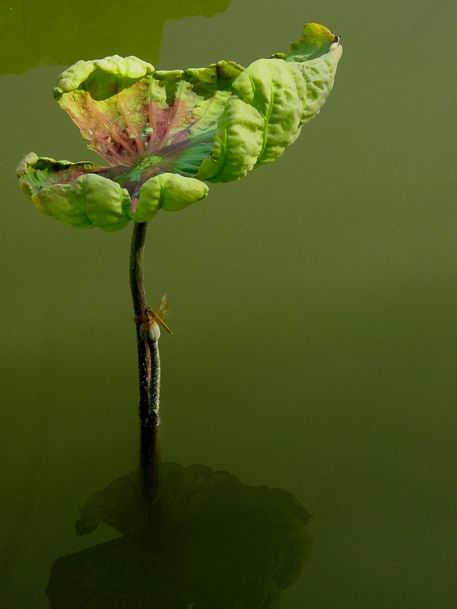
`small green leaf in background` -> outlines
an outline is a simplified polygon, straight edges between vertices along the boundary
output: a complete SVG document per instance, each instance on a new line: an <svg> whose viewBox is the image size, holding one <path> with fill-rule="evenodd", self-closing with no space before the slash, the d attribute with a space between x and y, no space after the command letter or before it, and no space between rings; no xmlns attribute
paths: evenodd
<svg viewBox="0 0 457 609"><path fill-rule="evenodd" d="M153 62L159 62L163 31L166 21L199 15L212 16L227 10L230 0L136 0L110 0L109 5L91 0L78 0L77 4L62 0L47 0L43 2L26 1L10 3L5 1L0 4L0 74L22 73L39 65L67 65L76 62L79 58L102 57L118 53L126 56L135 55Z"/></svg>

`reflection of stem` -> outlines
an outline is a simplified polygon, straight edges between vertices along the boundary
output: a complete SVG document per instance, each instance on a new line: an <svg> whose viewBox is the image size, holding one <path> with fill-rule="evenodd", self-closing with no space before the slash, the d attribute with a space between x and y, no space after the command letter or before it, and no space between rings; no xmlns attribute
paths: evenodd
<svg viewBox="0 0 457 609"><path fill-rule="evenodd" d="M148 496L153 495L156 484L156 477L158 462L158 441L160 381L160 362L158 341L152 342L147 340L146 336L141 331L141 327L147 319L147 305L144 285L143 268L144 250L147 231L147 223L134 223L130 253L130 283L136 326L138 353L139 392L139 406L141 437L140 442L140 461L145 487L145 491Z"/></svg>

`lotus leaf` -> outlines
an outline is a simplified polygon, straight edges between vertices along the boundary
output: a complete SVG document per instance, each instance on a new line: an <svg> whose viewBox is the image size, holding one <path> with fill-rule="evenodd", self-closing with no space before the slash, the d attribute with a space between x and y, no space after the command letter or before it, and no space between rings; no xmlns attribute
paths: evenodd
<svg viewBox="0 0 457 609"><path fill-rule="evenodd" d="M342 53L339 38L323 26L311 23L305 26L301 38L290 46L290 51L255 61L246 68L233 61L220 61L207 67L182 70L155 70L152 65L132 56L123 58L117 55L98 60L77 62L62 74L54 90L55 99L76 124L91 148L107 162L103 167L89 162L60 161L30 153L18 164L17 173L22 188L39 211L75 227L96 227L108 231L121 230L129 221L148 222L159 210L176 211L207 197L209 183L237 180L253 169L280 157L287 146L296 140L303 125L319 112L333 86L337 65Z"/></svg>

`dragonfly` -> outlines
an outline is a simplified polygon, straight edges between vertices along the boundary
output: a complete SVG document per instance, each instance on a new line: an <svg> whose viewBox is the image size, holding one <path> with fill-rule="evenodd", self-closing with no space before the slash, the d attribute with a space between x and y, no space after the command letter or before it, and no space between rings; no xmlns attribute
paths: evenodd
<svg viewBox="0 0 457 609"><path fill-rule="evenodd" d="M158 306L154 309L149 307L146 310L146 323L149 325L154 322L158 322L170 335L173 335L173 332L163 318L169 313L170 309L170 304L167 298L167 294L164 294L161 299Z"/></svg>

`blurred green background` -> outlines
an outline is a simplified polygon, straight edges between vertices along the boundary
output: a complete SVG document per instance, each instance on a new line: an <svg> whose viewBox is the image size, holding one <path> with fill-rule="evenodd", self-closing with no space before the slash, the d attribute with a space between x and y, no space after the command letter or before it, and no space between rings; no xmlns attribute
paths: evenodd
<svg viewBox="0 0 457 609"><path fill-rule="evenodd" d="M343 36L344 53L332 95L323 110L279 161L257 170L239 182L211 187L210 198L178 214L160 214L151 224L145 267L150 300L156 303L166 291L173 308L169 321L176 335L163 337L162 442L164 458L184 464L199 463L230 471L248 484L276 486L292 492L314 516L308 529L315 544L302 578L284 594L281 609L454 609L456 605L457 517L457 345L456 80L455 75L457 6L453 0L386 2L284 0L158 3L113 1L98 10L84 1L70 6L56 0L38 8L31 2L10 0L0 8L0 102L2 126L1 180L3 204L1 248L1 414L2 512L1 605L9 609L43 609L48 606L44 592L51 563L59 555L87 547L104 536L78 540L72 526L84 497L135 467L137 458L136 350L128 284L129 228L115 234L74 230L37 213L17 188L14 165L28 151L74 161L90 157L74 125L51 99L51 88L62 69L75 60L114 53L136 54L162 68L199 66L224 57L245 63L288 47L306 21L322 22Z"/></svg>

